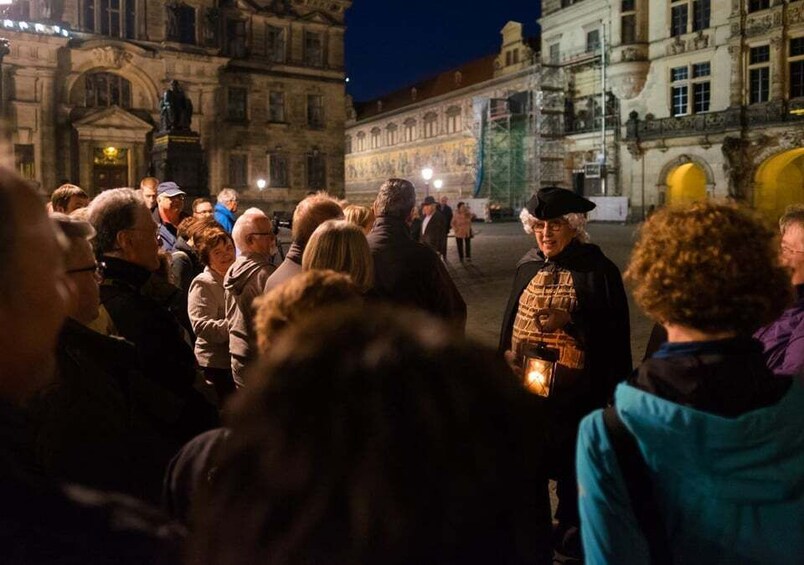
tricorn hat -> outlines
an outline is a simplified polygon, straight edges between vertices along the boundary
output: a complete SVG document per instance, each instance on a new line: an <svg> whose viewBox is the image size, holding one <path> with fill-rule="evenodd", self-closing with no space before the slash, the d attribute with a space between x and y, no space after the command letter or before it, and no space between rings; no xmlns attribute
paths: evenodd
<svg viewBox="0 0 804 565"><path fill-rule="evenodd" d="M547 187L538 191L526 204L526 208L531 215L541 220L548 220L560 217L566 214L573 213L585 213L595 208L596 204L569 190L558 187Z"/></svg>
<svg viewBox="0 0 804 565"><path fill-rule="evenodd" d="M425 197L422 203L424 205L431 205L436 204L436 202L433 196L429 196Z"/></svg>

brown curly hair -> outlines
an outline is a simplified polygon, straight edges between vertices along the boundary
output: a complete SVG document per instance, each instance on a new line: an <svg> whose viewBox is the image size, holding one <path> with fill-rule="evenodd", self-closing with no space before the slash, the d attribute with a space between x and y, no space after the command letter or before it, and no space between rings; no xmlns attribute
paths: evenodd
<svg viewBox="0 0 804 565"><path fill-rule="evenodd" d="M223 228L216 224L212 225L199 222L199 225L204 226L199 232L196 232L193 238L194 240L196 251L200 260L205 266L209 266L209 258L211 251L221 243L233 242L231 237Z"/></svg>
<svg viewBox="0 0 804 565"><path fill-rule="evenodd" d="M624 278L632 284L635 300L648 315L659 322L680 325L711 333L735 331L739 334L748 334L777 318L792 297L789 273L779 264L775 235L754 212L733 204L710 202L699 202L689 206L665 208L651 216L641 229Z"/></svg>

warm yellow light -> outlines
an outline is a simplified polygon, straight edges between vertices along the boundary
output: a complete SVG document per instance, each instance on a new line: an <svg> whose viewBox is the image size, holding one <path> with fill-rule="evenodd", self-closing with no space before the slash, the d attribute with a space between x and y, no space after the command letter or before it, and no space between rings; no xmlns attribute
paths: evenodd
<svg viewBox="0 0 804 565"><path fill-rule="evenodd" d="M789 112L792 115L800 116L804 115L804 108L800 108L802 109L794 109Z"/></svg>
<svg viewBox="0 0 804 565"><path fill-rule="evenodd" d="M109 146L102 149L105 156L109 159L113 159L117 157L118 153L118 149L113 146Z"/></svg>

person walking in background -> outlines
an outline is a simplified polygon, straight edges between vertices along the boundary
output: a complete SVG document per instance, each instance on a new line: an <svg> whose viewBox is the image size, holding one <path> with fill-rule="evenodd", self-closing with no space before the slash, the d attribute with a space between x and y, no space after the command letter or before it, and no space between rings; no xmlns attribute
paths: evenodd
<svg viewBox="0 0 804 565"><path fill-rule="evenodd" d="M473 237L472 228L472 220L474 216L464 202L459 202L455 214L452 219L451 226L455 236L457 249L460 262L464 262L464 256L468 262L471 262L471 238Z"/></svg>
<svg viewBox="0 0 804 565"><path fill-rule="evenodd" d="M442 196L439 203L438 208L441 213L444 216L447 229L448 232L452 224L453 214L453 210L448 204L448 197Z"/></svg>
<svg viewBox="0 0 804 565"><path fill-rule="evenodd" d="M776 318L791 298L789 275L780 264L773 234L754 213L731 205L705 201L682 207L657 210L642 226L626 274L640 307L667 330L668 340L615 390L615 409L597 410L581 422L577 450L578 482L586 563L590 565L664 563L689 564L800 564L804 549L804 490L801 483L804 458L804 386L794 378L774 376L765 364L760 343L750 337L757 327Z"/></svg>
<svg viewBox="0 0 804 565"><path fill-rule="evenodd" d="M774 373L782 375L794 375L804 369L804 205L798 204L789 207L779 221L781 236L780 258L783 265L789 269L795 292L794 302L787 308L777 320L757 331L755 337L763 344L765 357L769 367Z"/></svg>
<svg viewBox="0 0 804 565"><path fill-rule="evenodd" d="M217 194L217 202L214 208L214 218L224 229L228 234L232 234L236 219L235 215L238 208L238 193L234 189L228 188L224 188Z"/></svg>
<svg viewBox="0 0 804 565"><path fill-rule="evenodd" d="M435 200L432 196L427 196L422 203L422 207L423 217L422 221L421 242L435 250L442 258L446 259L446 254L447 234L449 230L449 226L446 222L444 215L438 209Z"/></svg>

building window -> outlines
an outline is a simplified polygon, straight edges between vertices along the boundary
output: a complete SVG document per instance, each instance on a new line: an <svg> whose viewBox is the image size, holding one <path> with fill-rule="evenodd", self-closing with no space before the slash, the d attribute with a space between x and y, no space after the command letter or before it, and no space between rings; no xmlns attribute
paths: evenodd
<svg viewBox="0 0 804 565"><path fill-rule="evenodd" d="M310 128L321 129L325 127L324 118L324 99L323 95L307 95L307 123Z"/></svg>
<svg viewBox="0 0 804 565"><path fill-rule="evenodd" d="M558 64L560 60L560 43L555 43L549 46L549 62L552 64Z"/></svg>
<svg viewBox="0 0 804 565"><path fill-rule="evenodd" d="M247 53L246 44L246 21L237 19L228 19L226 23L226 39L225 52L229 57L240 58L245 57Z"/></svg>
<svg viewBox="0 0 804 565"><path fill-rule="evenodd" d="M438 133L438 124L437 115L434 113L428 113L424 118L424 138L430 138L435 137Z"/></svg>
<svg viewBox="0 0 804 565"><path fill-rule="evenodd" d="M324 155L319 150L315 149L312 152L307 154L306 162L307 166L307 181L308 189L312 189L317 190L326 188L326 165Z"/></svg>
<svg viewBox="0 0 804 565"><path fill-rule="evenodd" d="M404 142L413 142L416 138L416 121L413 119L409 119L404 122L404 128L403 132L404 136Z"/></svg>
<svg viewBox="0 0 804 565"><path fill-rule="evenodd" d="M90 32L98 32L106 36L134 39L136 32L136 0L85 0L83 12L84 29ZM27 6L29 2L19 3ZM28 15L20 19L29 19Z"/></svg>
<svg viewBox="0 0 804 565"><path fill-rule="evenodd" d="M284 28L272 26L267 26L266 31L266 54L268 61L276 63L284 63L286 59L285 32Z"/></svg>
<svg viewBox="0 0 804 565"><path fill-rule="evenodd" d="M804 37L790 39L789 50L790 98L804 97Z"/></svg>
<svg viewBox="0 0 804 565"><path fill-rule="evenodd" d="M288 157L284 154L278 152L269 154L269 161L268 165L269 173L269 186L276 188L289 186L288 177Z"/></svg>
<svg viewBox="0 0 804 565"><path fill-rule="evenodd" d="M621 21L621 36L622 44L625 45L633 44L637 42L636 33L636 14L630 13L622 16Z"/></svg>
<svg viewBox="0 0 804 565"><path fill-rule="evenodd" d="M671 36L674 37L685 34L688 30L689 8L688 1L678 3L674 3L671 7Z"/></svg>
<svg viewBox="0 0 804 565"><path fill-rule="evenodd" d="M370 133L371 137L370 136L370 141L371 149L376 149L380 148L381 144L381 132L380 128L373 128Z"/></svg>
<svg viewBox="0 0 804 565"><path fill-rule="evenodd" d="M711 0L693 0L692 4L693 8L692 21L692 31L699 31L710 27L711 7Z"/></svg>
<svg viewBox="0 0 804 565"><path fill-rule="evenodd" d="M770 87L770 48L767 44L763 46L751 47L749 50L749 104L755 104L769 101Z"/></svg>
<svg viewBox="0 0 804 565"><path fill-rule="evenodd" d="M457 133L461 130L462 126L461 119L461 109L457 107L452 107L447 110L446 123L446 134L452 134Z"/></svg>
<svg viewBox="0 0 804 565"><path fill-rule="evenodd" d="M349 154L352 153L352 137L350 136L346 136L345 141L345 154Z"/></svg>
<svg viewBox="0 0 804 565"><path fill-rule="evenodd" d="M361 132L360 131L357 135L357 152L361 152L365 150L365 133Z"/></svg>
<svg viewBox="0 0 804 565"><path fill-rule="evenodd" d="M285 94L281 91L271 91L269 94L269 122L285 122Z"/></svg>
<svg viewBox="0 0 804 565"><path fill-rule="evenodd" d="M231 87L228 89L227 110L227 118L232 121L238 121L242 122L247 120L247 89L238 87Z"/></svg>
<svg viewBox="0 0 804 565"><path fill-rule="evenodd" d="M749 13L761 10L768 9L770 4L769 0L748 0L748 11Z"/></svg>
<svg viewBox="0 0 804 565"><path fill-rule="evenodd" d="M692 113L709 112L711 99L711 84L709 79L711 75L711 64L706 62L692 64L691 67L685 66L671 68L670 75L671 89L670 93L671 103L671 111L673 116L680 116ZM693 101L690 107L690 100Z"/></svg>
<svg viewBox="0 0 804 565"><path fill-rule="evenodd" d="M305 32L304 35L304 63L308 66L320 67L324 66L323 38L321 33Z"/></svg>
<svg viewBox="0 0 804 565"><path fill-rule="evenodd" d="M600 29L593 29L595 30L588 31L586 35L586 52L595 52L600 49L601 44L600 35Z"/></svg>
<svg viewBox="0 0 804 565"><path fill-rule="evenodd" d="M121 76L109 73L95 73L86 76L85 83L85 106L90 107L107 107L115 105L124 108L131 108L131 87L130 82Z"/></svg>
<svg viewBox="0 0 804 565"><path fill-rule="evenodd" d="M195 35L196 31L195 21L196 17L195 8L184 4L166 6L166 40L188 44L196 44L196 39Z"/></svg>
<svg viewBox="0 0 804 565"><path fill-rule="evenodd" d="M35 179L35 166L34 145L30 144L14 144L15 165L17 170L23 178L31 180Z"/></svg>
<svg viewBox="0 0 804 565"><path fill-rule="evenodd" d="M229 186L235 188L242 188L247 186L247 172L248 162L247 155L243 154L231 154L229 157Z"/></svg>
<svg viewBox="0 0 804 565"><path fill-rule="evenodd" d="M398 128L396 124L389 124L386 128L386 145L391 146L396 145L398 141Z"/></svg>

